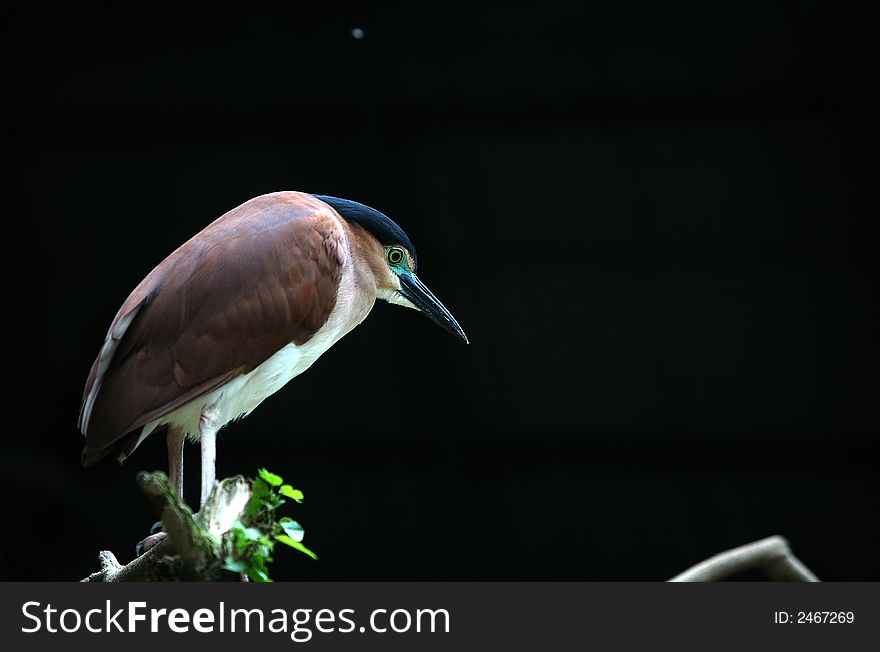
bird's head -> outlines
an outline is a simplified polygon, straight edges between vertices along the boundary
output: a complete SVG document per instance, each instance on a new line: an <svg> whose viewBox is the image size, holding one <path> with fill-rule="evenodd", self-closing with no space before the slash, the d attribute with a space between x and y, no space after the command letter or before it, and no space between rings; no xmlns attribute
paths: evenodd
<svg viewBox="0 0 880 652"><path fill-rule="evenodd" d="M383 262L373 261L377 285L377 297L391 303L418 310L444 329L468 343L468 339L461 327L449 311L416 275L417 258L414 246L403 230L389 218L377 210L353 201L322 195L314 196L333 207L346 221L360 225L379 242L383 249Z"/></svg>

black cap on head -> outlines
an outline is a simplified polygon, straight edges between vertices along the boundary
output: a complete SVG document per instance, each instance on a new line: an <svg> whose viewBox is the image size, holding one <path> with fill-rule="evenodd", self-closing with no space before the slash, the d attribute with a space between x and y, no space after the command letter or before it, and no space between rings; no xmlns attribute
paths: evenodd
<svg viewBox="0 0 880 652"><path fill-rule="evenodd" d="M370 233L383 245L399 245L405 248L412 256L417 264L417 255L414 246L404 231L391 219L379 211L357 202L330 196L313 194L313 196L331 206L348 222L356 223Z"/></svg>

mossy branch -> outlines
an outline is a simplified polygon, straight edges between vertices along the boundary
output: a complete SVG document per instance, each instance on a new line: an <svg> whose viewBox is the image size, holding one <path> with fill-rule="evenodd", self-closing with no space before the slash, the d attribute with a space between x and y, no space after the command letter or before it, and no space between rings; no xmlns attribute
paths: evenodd
<svg viewBox="0 0 880 652"><path fill-rule="evenodd" d="M223 570L222 538L245 509L251 494L250 483L242 476L227 478L216 484L202 511L195 515L176 492L163 472L139 472L137 482L161 519L167 537L128 564L122 566L111 551L100 551L101 570L82 580L96 582L148 581L239 580L241 575Z"/></svg>
<svg viewBox="0 0 880 652"><path fill-rule="evenodd" d="M300 504L304 498L302 492L283 482L282 477L260 468L257 476L252 482L239 475L216 483L199 513L193 514L162 472L138 472L137 482L160 518L163 526L164 535L154 535L151 539L159 542L124 567L110 551L102 551L99 555L102 569L82 581L98 582L141 581L243 580L270 581L267 565L271 560L276 543L283 543L317 560L316 555L301 543L304 533L303 528L289 516L276 519L276 510L290 500Z"/></svg>

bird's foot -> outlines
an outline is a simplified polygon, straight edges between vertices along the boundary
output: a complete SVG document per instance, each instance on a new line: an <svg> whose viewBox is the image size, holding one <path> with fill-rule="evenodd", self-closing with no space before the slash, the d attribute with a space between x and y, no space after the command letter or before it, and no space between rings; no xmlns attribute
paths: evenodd
<svg viewBox="0 0 880 652"><path fill-rule="evenodd" d="M162 530L163 525L161 521L154 523L150 530L150 535L136 544L136 556L138 557L142 555L167 537L167 533Z"/></svg>

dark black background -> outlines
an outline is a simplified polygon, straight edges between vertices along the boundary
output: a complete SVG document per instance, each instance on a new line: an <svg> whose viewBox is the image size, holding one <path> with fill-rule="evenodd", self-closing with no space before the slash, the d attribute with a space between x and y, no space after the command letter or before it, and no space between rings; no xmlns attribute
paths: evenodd
<svg viewBox="0 0 880 652"><path fill-rule="evenodd" d="M171 250L226 210L260 193L289 188L353 198L378 208L402 224L419 249L421 276L460 320L473 342L467 347L414 313L384 304L309 370L220 437L218 471L225 476L267 466L306 491L306 502L288 511L304 524L318 564L294 552L278 555L276 579L664 579L714 552L774 533L787 535L802 560L824 579L879 579L877 457L876 156L872 54L876 14L846 5L646 2L424 5L266 11L185 15L150 6L117 14L6 14L3 29L6 184L4 203L6 361L9 385L0 474L3 503L0 576L10 579L77 579L96 569L98 549L112 548L123 561L154 519L133 481L136 470L166 467L163 439L149 439L127 463L80 468L81 437L75 427L82 386L114 312L138 281ZM189 447L188 498L198 495L197 450Z"/></svg>

